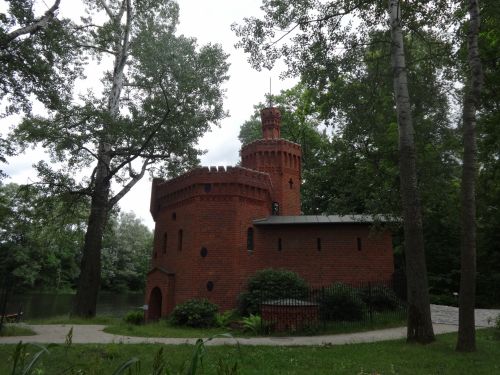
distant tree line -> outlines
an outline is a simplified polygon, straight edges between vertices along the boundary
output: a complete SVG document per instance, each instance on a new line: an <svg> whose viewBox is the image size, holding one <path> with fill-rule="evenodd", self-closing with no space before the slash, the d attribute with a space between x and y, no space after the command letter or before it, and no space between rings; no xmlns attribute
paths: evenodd
<svg viewBox="0 0 500 375"><path fill-rule="evenodd" d="M33 291L70 292L75 290L80 271L79 269L89 207L86 201L75 201L70 198L48 196L33 186L20 186L12 183L0 186L0 266L1 284L7 275L18 293ZM149 264L154 234L133 213L121 212L112 212L104 237L102 258L103 268L101 289L114 292L133 291L143 291L145 279Z"/></svg>

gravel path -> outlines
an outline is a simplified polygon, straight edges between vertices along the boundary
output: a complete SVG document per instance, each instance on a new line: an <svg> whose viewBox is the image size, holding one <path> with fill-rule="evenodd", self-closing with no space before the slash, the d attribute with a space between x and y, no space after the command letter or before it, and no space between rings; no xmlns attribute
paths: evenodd
<svg viewBox="0 0 500 375"><path fill-rule="evenodd" d="M431 311L432 319L433 323L444 324L458 325L458 308L456 307L440 305L431 305ZM475 309L475 321L476 327L492 327L495 325L495 321L496 317L500 315L500 309Z"/></svg>
<svg viewBox="0 0 500 375"><path fill-rule="evenodd" d="M173 345L192 344L196 342L197 338L148 338L114 335L103 332L104 325L34 325L30 327L35 330L37 336L11 337L0 337L0 344L13 344L20 341L36 343L54 343L63 344L69 329L73 326L73 343L126 343L130 344L139 343L157 343ZM374 331L344 334L319 336L285 337L227 338L216 338L206 343L208 345L232 345L238 343L242 345L287 346L336 345L382 341L402 338L406 337L406 327L394 328ZM435 333L444 333L456 331L457 327L453 325L438 324L434 326Z"/></svg>
<svg viewBox="0 0 500 375"><path fill-rule="evenodd" d="M174 345L189 344L194 344L197 338L147 338L116 335L103 332L105 325L34 325L30 327L38 334L34 336L10 337L0 337L0 344L13 344L19 341L37 343L64 343L68 332L73 326L73 343L131 343L157 343ZM406 338L406 327L400 327L373 331L332 335L293 337L272 337L238 338L234 339L226 338L216 338L208 342L207 345L230 345L238 343L242 345L300 346L319 345L336 345L382 341ZM431 311L434 324L434 330L436 334L458 331L458 309L453 307L436 305L431 305ZM476 309L476 327L490 327L494 325L494 321L500 310Z"/></svg>

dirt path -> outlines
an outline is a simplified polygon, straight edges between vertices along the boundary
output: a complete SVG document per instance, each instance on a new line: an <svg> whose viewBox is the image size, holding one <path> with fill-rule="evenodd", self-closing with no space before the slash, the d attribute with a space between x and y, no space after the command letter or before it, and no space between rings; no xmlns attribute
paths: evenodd
<svg viewBox="0 0 500 375"><path fill-rule="evenodd" d="M38 334L34 336L0 337L0 344L13 344L19 341L37 343L64 343L69 330L73 327L73 335L72 342L76 344L99 343L157 343L173 345L194 344L198 338L148 338L116 335L103 332L105 325L33 325L29 326ZM266 337L244 338L215 338L206 345L229 345L238 343L244 345L300 346L319 345L336 345L382 341L406 338L406 327L400 327L373 331L344 334L313 336L289 337ZM458 330L458 309L454 307L431 305L435 334L454 332ZM476 327L490 327L494 325L495 318L500 314L500 310L476 309Z"/></svg>

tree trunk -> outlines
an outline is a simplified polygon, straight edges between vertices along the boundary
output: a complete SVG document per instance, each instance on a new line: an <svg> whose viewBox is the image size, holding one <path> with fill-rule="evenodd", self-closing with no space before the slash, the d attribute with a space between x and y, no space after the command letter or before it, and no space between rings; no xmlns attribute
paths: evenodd
<svg viewBox="0 0 500 375"><path fill-rule="evenodd" d="M405 255L406 260L408 312L407 342L428 343L434 341L434 333L431 319L426 266L423 239L423 231L420 200L418 190L416 167L416 154L410 100L408 90L407 78L402 29L400 23L400 13L399 0L389 0L389 7L391 31L391 58L399 133L400 178L404 225Z"/></svg>
<svg viewBox="0 0 500 375"><path fill-rule="evenodd" d="M91 201L91 210L89 216L87 230L85 236L82 259L80 269L80 275L73 310L74 315L85 318L93 318L96 314L97 299L101 278L101 259L102 239L109 212L108 204L110 189L109 179L107 177L107 173L108 167L105 161L101 159L98 163L96 175L96 180Z"/></svg>
<svg viewBox="0 0 500 375"><path fill-rule="evenodd" d="M464 155L462 175L461 198L462 202L461 233L461 270L459 304L459 328L456 351L471 352L476 350L474 309L475 305L476 248L476 213L475 188L477 169L476 122L476 111L479 105L482 83L482 69L479 57L478 40L480 21L478 0L468 0L468 9L470 18L468 36L468 64L470 69L465 90L463 113L463 133Z"/></svg>
<svg viewBox="0 0 500 375"><path fill-rule="evenodd" d="M78 287L74 305L74 314L86 318L94 317L96 313L97 298L101 280L101 261L102 239L109 212L116 200L110 200L110 183L112 176L111 169L111 141L106 124L103 125L104 131L98 147L97 162L95 182L92 192L91 208L85 240ZM114 15L105 2L101 2L111 20L119 24L125 11L126 19L122 35L116 39L114 49L116 53L114 62L112 83L108 98L108 104L107 109L111 119L115 120L119 117L121 93L123 88L124 72L129 52L130 34L132 19L132 5L131 0L122 0L121 13ZM145 173L143 169L141 176Z"/></svg>

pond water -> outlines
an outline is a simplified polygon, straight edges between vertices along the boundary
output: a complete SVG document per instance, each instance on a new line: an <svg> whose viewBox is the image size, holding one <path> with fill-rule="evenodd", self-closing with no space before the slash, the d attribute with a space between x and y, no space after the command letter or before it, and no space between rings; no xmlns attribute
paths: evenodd
<svg viewBox="0 0 500 375"><path fill-rule="evenodd" d="M67 315L71 312L73 300L75 296L74 294L29 293L24 295L10 295L7 306L6 313L13 313L18 312L21 307L24 314L22 319L27 319L46 318L58 316ZM97 315L105 315L117 317L121 317L130 310L136 310L144 304L144 293L122 293L118 294L102 292L98 296L97 311Z"/></svg>

